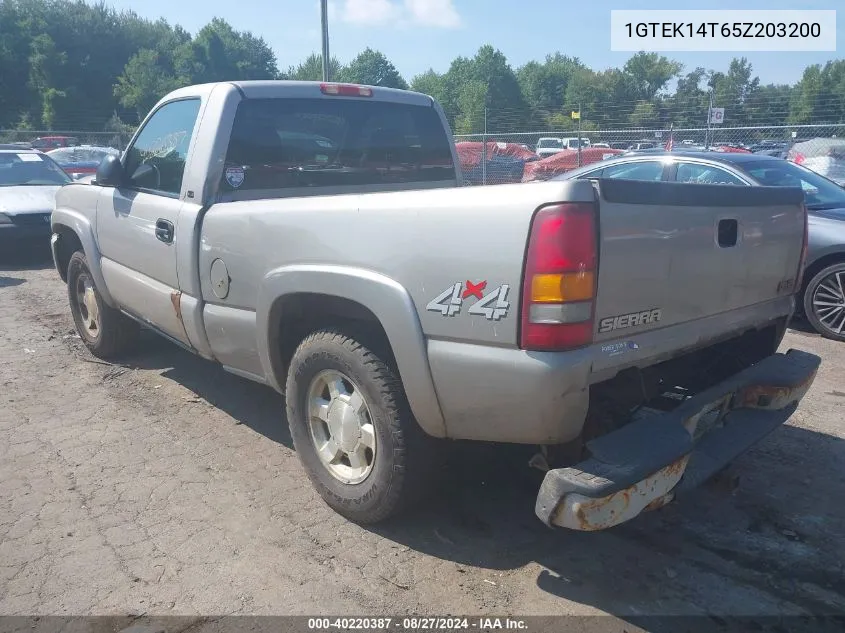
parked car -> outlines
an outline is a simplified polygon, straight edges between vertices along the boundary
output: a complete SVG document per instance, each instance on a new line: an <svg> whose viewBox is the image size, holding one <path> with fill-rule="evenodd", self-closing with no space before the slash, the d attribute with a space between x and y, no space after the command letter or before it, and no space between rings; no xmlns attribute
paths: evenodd
<svg viewBox="0 0 845 633"><path fill-rule="evenodd" d="M591 142L589 138L583 136L579 139L578 137L565 137L562 139L564 149L570 149L577 150L579 146L583 149L591 147Z"/></svg>
<svg viewBox="0 0 845 633"><path fill-rule="evenodd" d="M628 150L629 149L633 151L637 151L657 148L658 146L653 142L649 141L647 142L636 142L629 144Z"/></svg>
<svg viewBox="0 0 845 633"><path fill-rule="evenodd" d="M759 154L772 156L781 158L785 158L791 144L783 141L767 140L763 140L756 143L751 144L748 149L754 153Z"/></svg>
<svg viewBox="0 0 845 633"><path fill-rule="evenodd" d="M743 146L739 145L722 144L712 146L712 151L724 153L752 153L750 150Z"/></svg>
<svg viewBox="0 0 845 633"><path fill-rule="evenodd" d="M77 137L61 136L46 136L34 139L31 143L32 148L38 149L44 151L64 147L70 147L79 145L79 141Z"/></svg>
<svg viewBox="0 0 845 633"><path fill-rule="evenodd" d="M805 167L780 159L757 154L677 152L624 157L608 162L596 168L589 167L564 174L561 179L591 178L728 184L742 186L776 186L801 187L804 191L809 217L808 222L809 240L805 275L801 285L799 309L818 333L834 340L845 341L845 189Z"/></svg>
<svg viewBox="0 0 845 633"><path fill-rule="evenodd" d="M164 97L147 116L122 157L106 156L92 185L70 184L58 190L52 222L54 262L67 286L70 312L83 343L97 357L113 358L127 352L138 337L138 322L230 371L285 393L286 416L298 457L324 502L346 517L362 523L378 522L419 501L418 492L437 479L441 438L542 445L536 462L548 468L534 510L543 523L579 530L599 530L631 519L704 481L788 419L816 376L820 358L796 350L777 354L794 302L793 287L802 262L806 216L801 189L720 187L691 195L692 184L666 192L660 184L617 182L597 196L589 180L465 188L443 109L427 95L378 87L310 82L243 81L184 87ZM334 150L308 154L284 141L287 131L330 137ZM751 233L740 243L736 232L718 222L739 217ZM563 445L576 460L563 464L553 456ZM735 239L728 256L712 244Z"/></svg>
<svg viewBox="0 0 845 633"><path fill-rule="evenodd" d="M840 185L845 186L845 139L831 138L818 138L794 144L788 152L788 159L816 172Z"/></svg>
<svg viewBox="0 0 845 633"><path fill-rule="evenodd" d="M113 148L82 145L73 147L60 148L48 151L47 155L54 159L70 176L76 180L89 175L93 175L104 157L108 155L120 155L119 150Z"/></svg>
<svg viewBox="0 0 845 633"><path fill-rule="evenodd" d="M579 167L579 152L575 150L565 150L556 154L547 157L538 161L526 163L522 180L524 182L531 182L541 180L548 180L554 176ZM581 166L604 160L620 154L621 150L591 147L582 149L580 158Z"/></svg>
<svg viewBox="0 0 845 633"><path fill-rule="evenodd" d="M543 137L538 140L536 147L536 154L542 158L544 158L565 150L563 139L558 137Z"/></svg>
<svg viewBox="0 0 845 633"><path fill-rule="evenodd" d="M50 222L56 191L63 185L72 181L65 172L50 158L39 151L18 147L16 148L0 148L0 253L6 248L35 240L41 240L45 248L51 235Z"/></svg>
<svg viewBox="0 0 845 633"><path fill-rule="evenodd" d="M533 151L519 144L490 141L486 143L486 169L482 165L484 146L483 142L469 141L463 141L455 144L456 149L464 179L464 184L471 185L485 184L485 175L487 184L519 183L522 179L525 163L540 159Z"/></svg>
<svg viewBox="0 0 845 633"><path fill-rule="evenodd" d="M10 149L14 150L23 149L33 149L31 143L27 142L13 142L11 143L0 143L0 149Z"/></svg>
<svg viewBox="0 0 845 633"><path fill-rule="evenodd" d="M605 148L609 149L610 148L610 144L608 143L602 142L592 143L591 147L596 148Z"/></svg>

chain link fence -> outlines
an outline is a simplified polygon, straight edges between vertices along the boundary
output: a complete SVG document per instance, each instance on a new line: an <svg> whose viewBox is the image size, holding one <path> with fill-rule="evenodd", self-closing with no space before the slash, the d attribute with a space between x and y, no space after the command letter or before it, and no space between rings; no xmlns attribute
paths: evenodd
<svg viewBox="0 0 845 633"><path fill-rule="evenodd" d="M132 133L111 131L103 132L97 132L74 130L10 130L0 130L0 144L19 144L23 146L29 146L47 151L60 146L77 145L86 145L111 148L123 151L130 139Z"/></svg>
<svg viewBox="0 0 845 633"><path fill-rule="evenodd" d="M570 126L529 131L499 131L475 134L455 134L454 138L466 184L473 185L513 183L547 178L593 162L603 160L630 150L664 149L671 136L675 150L688 149L724 151L747 151L796 160L845 185L845 123L784 126L772 126L656 128L637 127L582 130L583 150L566 150L550 156L538 156L538 142L542 139L578 138L578 131ZM0 130L0 144L16 143L45 150L64 145L90 145L124 150L131 137L131 131L38 130Z"/></svg>
<svg viewBox="0 0 845 633"><path fill-rule="evenodd" d="M546 178L597 161L603 160L630 150L664 149L671 138L675 150L745 151L795 160L839 182L845 177L845 123L784 126L773 126L658 128L640 128L592 129L581 132L583 149L580 153L575 149L562 151L551 156L542 157L537 155L539 139L571 139L578 136L578 131L570 128L527 131L509 131L454 135L466 181L468 185L499 184ZM532 163L542 162L541 169Z"/></svg>

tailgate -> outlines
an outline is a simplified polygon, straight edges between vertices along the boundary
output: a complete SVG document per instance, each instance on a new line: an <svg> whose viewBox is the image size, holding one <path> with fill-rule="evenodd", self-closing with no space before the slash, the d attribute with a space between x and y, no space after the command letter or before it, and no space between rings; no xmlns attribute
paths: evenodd
<svg viewBox="0 0 845 633"><path fill-rule="evenodd" d="M599 267L596 309L596 341L603 341L728 312L793 293L796 289L803 242L805 216L803 191L796 188L602 180L596 184L599 194Z"/></svg>

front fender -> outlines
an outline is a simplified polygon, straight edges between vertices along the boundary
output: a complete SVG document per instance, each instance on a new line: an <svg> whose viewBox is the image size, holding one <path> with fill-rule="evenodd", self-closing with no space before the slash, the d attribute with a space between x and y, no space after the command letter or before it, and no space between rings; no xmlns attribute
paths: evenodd
<svg viewBox="0 0 845 633"><path fill-rule="evenodd" d="M429 434L436 437L446 437L446 428L430 371L425 339L413 301L404 287L389 277L365 269L327 265L296 265L277 268L266 274L259 289L257 305L257 324L259 356L264 370L276 389L282 392L283 386L278 383L270 354L271 329L275 325L269 321L274 304L285 296L298 293L322 294L354 301L368 308L377 317L388 337L411 409L418 423Z"/></svg>
<svg viewBox="0 0 845 633"><path fill-rule="evenodd" d="M51 225L54 235L60 226L66 227L76 235L82 245L90 271L98 291L103 299L110 307L117 308L117 304L111 296L109 292L102 274L101 257L96 241L91 220L79 211L66 207L57 205L52 214Z"/></svg>

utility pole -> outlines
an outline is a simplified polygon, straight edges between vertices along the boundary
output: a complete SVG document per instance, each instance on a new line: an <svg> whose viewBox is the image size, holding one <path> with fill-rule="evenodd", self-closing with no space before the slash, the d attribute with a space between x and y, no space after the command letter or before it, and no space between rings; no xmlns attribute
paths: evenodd
<svg viewBox="0 0 845 633"><path fill-rule="evenodd" d="M709 103L707 117L707 124L705 142L705 149L709 149L709 147L711 140L711 122L713 103L713 94L712 89L709 92Z"/></svg>
<svg viewBox="0 0 845 633"><path fill-rule="evenodd" d="M328 0L321 0L322 53L322 80L326 82L330 81L329 48L328 17L327 14L328 13L327 4Z"/></svg>
<svg viewBox="0 0 845 633"><path fill-rule="evenodd" d="M579 101L578 108L578 152L577 157L578 167L582 167L582 151L581 144L582 146L581 125L581 105Z"/></svg>
<svg viewBox="0 0 845 633"><path fill-rule="evenodd" d="M482 184L487 185L487 135L488 131L487 122L487 111L486 98L485 96L484 119L484 132L482 138Z"/></svg>

